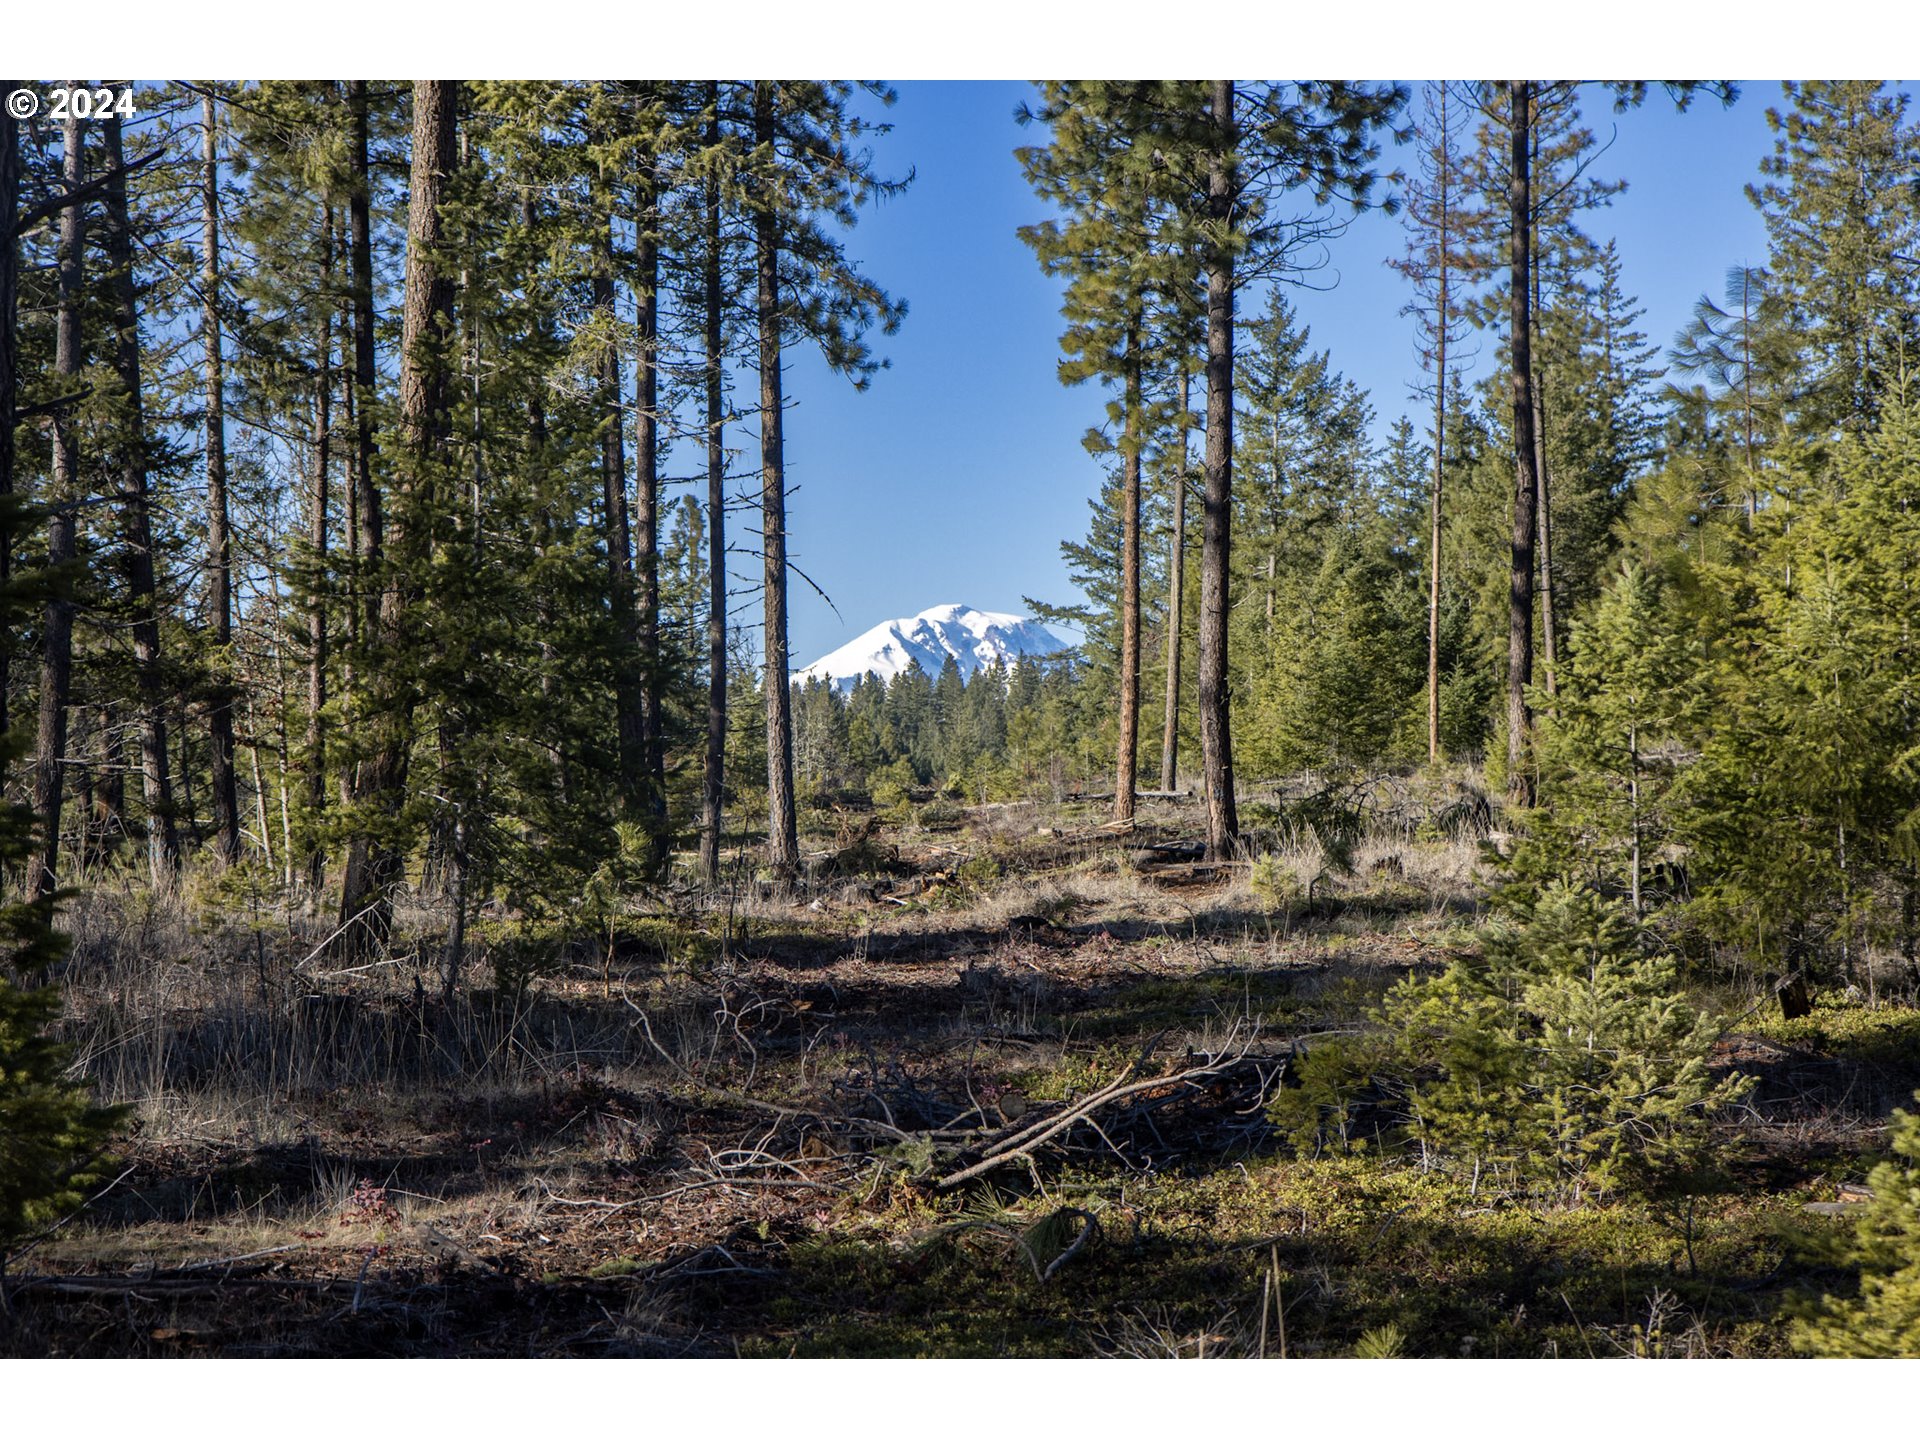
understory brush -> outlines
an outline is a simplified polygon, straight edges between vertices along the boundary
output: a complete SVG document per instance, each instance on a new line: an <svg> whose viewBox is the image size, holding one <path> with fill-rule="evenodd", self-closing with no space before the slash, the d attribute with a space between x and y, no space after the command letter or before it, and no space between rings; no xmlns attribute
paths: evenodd
<svg viewBox="0 0 1920 1440"><path fill-rule="evenodd" d="M1719 1029L1681 995L1673 962L1641 954L1621 909L1582 889L1554 884L1534 899L1515 899L1511 915L1487 929L1483 953L1457 955L1439 977L1407 979L1393 989L1378 1013L1379 1031L1311 1049L1299 1066L1300 1087L1283 1093L1271 1110L1276 1124L1306 1153L1354 1145L1356 1109L1364 1103L1386 1113L1427 1163L1575 1200L1622 1186L1651 1190L1696 1170L1707 1160L1711 1118L1744 1095L1750 1083L1739 1077L1714 1078L1708 1065Z"/></svg>

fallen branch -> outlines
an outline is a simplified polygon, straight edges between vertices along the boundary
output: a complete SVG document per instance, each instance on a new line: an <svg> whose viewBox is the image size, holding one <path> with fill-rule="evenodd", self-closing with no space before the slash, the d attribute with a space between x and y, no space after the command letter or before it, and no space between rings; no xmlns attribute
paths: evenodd
<svg viewBox="0 0 1920 1440"><path fill-rule="evenodd" d="M935 1182L935 1190L946 1190L976 1178L1010 1162L1031 1156L1036 1150L1083 1121L1090 1123L1092 1114L1140 1095L1159 1090L1199 1090L1203 1081L1218 1079L1248 1062L1274 1057L1256 1057L1244 1048L1229 1056L1211 1057L1201 1063L1168 1074L1140 1079L1131 1079L1145 1062L1146 1054L1119 1079L1066 1108L1031 1123L987 1147L981 1159ZM1113 1142L1100 1132L1109 1147Z"/></svg>

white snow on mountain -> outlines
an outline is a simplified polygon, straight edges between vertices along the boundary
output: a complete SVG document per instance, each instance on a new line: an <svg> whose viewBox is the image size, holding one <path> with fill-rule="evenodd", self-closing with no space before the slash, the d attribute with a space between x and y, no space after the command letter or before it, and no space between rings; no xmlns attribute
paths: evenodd
<svg viewBox="0 0 1920 1440"><path fill-rule="evenodd" d="M885 682L916 664L931 678L939 675L947 655L952 655L963 678L970 678L976 670L1000 660L1010 667L1019 656L1046 657L1073 648L1036 622L1021 616L976 610L962 603L931 607L915 616L885 622L793 674L796 683L817 675L847 692L869 671Z"/></svg>

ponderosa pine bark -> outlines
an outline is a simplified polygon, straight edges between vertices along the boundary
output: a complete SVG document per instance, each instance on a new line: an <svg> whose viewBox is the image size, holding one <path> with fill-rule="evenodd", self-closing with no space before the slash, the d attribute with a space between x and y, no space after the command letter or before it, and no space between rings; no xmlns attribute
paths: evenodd
<svg viewBox="0 0 1920 1440"><path fill-rule="evenodd" d="M1206 119L1212 133L1208 174L1208 219L1215 237L1206 250L1207 404L1204 462L1205 480L1199 632L1199 726L1206 791L1208 859L1230 859L1238 836L1231 741L1228 663L1229 564L1232 505L1234 302L1234 253L1229 239L1237 181L1233 81L1215 81Z"/></svg>
<svg viewBox="0 0 1920 1440"><path fill-rule="evenodd" d="M216 837L216 854L222 864L237 863L241 852L232 713L232 587L224 412L224 374L220 312L221 276L219 244L219 170L216 102L211 94L203 94L202 334L206 414L207 550L208 594L217 658L215 680L209 706L210 764Z"/></svg>
<svg viewBox="0 0 1920 1440"><path fill-rule="evenodd" d="M19 247L16 233L19 205L19 164L16 120L0 105L0 509L12 505L16 462L15 420L18 392L18 349L17 326ZM0 595L7 592L12 573L14 526L10 517L0 515ZM12 639L0 635L0 698L10 694ZM0 703L0 737L9 729L8 706ZM5 782L7 766L4 752L0 750L0 784ZM11 94L18 82L0 82L0 93Z"/></svg>
<svg viewBox="0 0 1920 1440"><path fill-rule="evenodd" d="M448 431L446 346L451 330L453 278L437 255L443 237L442 195L455 164L458 81L415 81L399 397L399 484L384 536L388 556L379 585L379 640L390 657L405 651L416 580L398 573L404 559L423 553L432 541L426 525L434 506L434 470L444 454ZM343 889L343 924L351 924L350 949L384 945L391 934L393 898L401 879L404 857L394 842L404 804L413 716L413 696L390 670L369 680L379 685L366 714L374 739L355 794L361 805L366 860L356 873L351 866Z"/></svg>
<svg viewBox="0 0 1920 1440"><path fill-rule="evenodd" d="M77 429L70 403L61 403L54 409L50 486L44 502L48 511L47 565L56 580L45 609L34 767L34 807L43 828L30 889L34 900L45 901L57 887L71 675L72 630L75 608L64 572L72 566L75 556L79 477ZM54 372L62 399L78 390L82 362L80 328L85 249L85 204L73 203L60 210L57 258L57 300ZM63 126L63 186L71 194L85 182L84 123L70 113Z"/></svg>
<svg viewBox="0 0 1920 1440"><path fill-rule="evenodd" d="M639 645L641 665L641 728L644 775L644 810L652 865L657 869L666 864L668 848L662 691L666 676L660 649L658 379L659 281L659 179L656 161L649 159L642 166L638 195L635 292L637 342L636 363L636 429L634 533Z"/></svg>
<svg viewBox="0 0 1920 1440"><path fill-rule="evenodd" d="M764 683L768 760L769 864L777 888L790 888L798 872L797 821L794 792L787 622L787 567L782 404L782 321L779 282L780 222L775 194L765 193L755 211L758 343L764 575ZM754 82L755 144L770 157L775 140L775 83ZM769 193L776 187L770 177L766 183Z"/></svg>
<svg viewBox="0 0 1920 1440"><path fill-rule="evenodd" d="M1531 342L1531 233L1530 152L1531 81L1510 81L1509 90L1511 125L1511 172L1509 198L1511 289L1510 295L1511 408L1516 460L1510 575L1507 697L1508 797L1517 806L1531 806L1534 797L1531 750L1532 715L1526 692L1532 678L1533 575L1537 493Z"/></svg>
<svg viewBox="0 0 1920 1440"><path fill-rule="evenodd" d="M310 817L317 819L325 810L327 760L324 718L330 641L325 588L329 542L330 479L332 449L333 311L330 303L322 302L320 317L313 443L314 476L309 505L309 538L314 577L308 610L307 729L305 740L306 801ZM331 293L335 243L334 208L329 200L322 213L321 263L323 293ZM324 883L325 851L316 838L307 860L308 904L316 902Z"/></svg>
<svg viewBox="0 0 1920 1440"><path fill-rule="evenodd" d="M1178 463L1172 475L1172 509L1169 566L1169 597L1165 651L1166 673L1160 788L1171 793L1177 786L1178 726L1180 700L1183 605L1185 510L1189 457L1190 371L1186 360L1181 361Z"/></svg>
<svg viewBox="0 0 1920 1440"><path fill-rule="evenodd" d="M379 572L384 561L385 529L382 498L373 478L374 433L373 410L376 398L375 303L371 233L371 177L367 82L348 81L350 187L348 197L349 248L353 359L346 399L354 435L352 470L348 491L348 543L353 560L345 682L356 725L365 711L364 685L371 681L360 673L360 649L379 628ZM366 938L361 913L369 893L370 840L365 825L358 825L348 840L344 861L339 919L348 951L358 951ZM351 804L363 794L365 761L358 761L351 770L343 768L340 781L343 802Z"/></svg>
<svg viewBox="0 0 1920 1440"><path fill-rule="evenodd" d="M708 573L707 641L708 645L708 695L700 852L701 869L711 883L719 880L724 793L724 763L727 722L726 634L728 589L726 572L722 253L723 237L719 177L710 172L706 181L703 281ZM706 98L707 118L705 141L710 156L716 154L721 141L718 82L708 82Z"/></svg>
<svg viewBox="0 0 1920 1440"><path fill-rule="evenodd" d="M147 815L149 872L156 890L169 889L180 868L181 854L173 809L165 713L168 696L162 662L155 557L151 528L133 243L122 151L121 123L118 115L107 118L103 128L110 179L106 192L108 256L111 265L115 315L115 368L125 412L120 425L119 503L127 550L127 573L137 693L143 793Z"/></svg>
<svg viewBox="0 0 1920 1440"><path fill-rule="evenodd" d="M1439 628L1442 579L1448 347L1451 323L1451 288L1453 261L1453 214L1452 140L1448 120L1449 91L1445 81L1439 87L1439 169L1437 177L1438 225L1435 343L1435 405L1428 611L1428 718L1430 766L1441 761Z"/></svg>
<svg viewBox="0 0 1920 1440"><path fill-rule="evenodd" d="M1440 312L1442 320L1436 353L1436 374L1433 479L1430 507L1430 554L1428 612L1428 717L1429 765L1438 765L1441 758L1440 731L1440 704L1439 625L1441 592L1447 345L1445 327L1448 285L1444 269L1440 287Z"/></svg>
<svg viewBox="0 0 1920 1440"><path fill-rule="evenodd" d="M1122 449L1122 503L1121 644L1115 802L1113 816L1115 822L1130 822L1135 816L1138 761L1138 736L1141 702L1140 666L1141 506L1142 317L1137 306L1130 315L1123 350L1125 434Z"/></svg>
<svg viewBox="0 0 1920 1440"><path fill-rule="evenodd" d="M610 212L605 218L600 237L600 266L593 280L594 303L609 331L599 362L600 402L604 410L601 450L603 537L607 555L609 600L618 648L614 682L619 809L628 818L640 814L644 775L644 743L638 626L632 582L632 555L627 494L620 354L612 336L616 297Z"/></svg>

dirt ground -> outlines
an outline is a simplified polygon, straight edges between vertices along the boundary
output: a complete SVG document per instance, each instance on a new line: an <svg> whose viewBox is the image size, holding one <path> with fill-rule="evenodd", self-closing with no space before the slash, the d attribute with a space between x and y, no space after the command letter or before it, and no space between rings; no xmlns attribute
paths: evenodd
<svg viewBox="0 0 1920 1440"><path fill-rule="evenodd" d="M1287 1154L1263 1108L1313 1038L1356 1028L1385 988L1471 942L1479 877L1457 843L1405 841L1332 876L1314 868L1295 899L1256 895L1243 868L1212 870L1144 853L1171 825L1116 837L1092 826L1011 840L982 828L888 848L884 867L785 905L751 895L634 921L525 984L476 984L448 1010L415 983L434 951L342 975L316 969L306 935L110 914L77 917L69 1026L104 1094L134 1106L105 1194L10 1265L0 1351L15 1356L525 1356L1349 1354L1370 1344L1398 1354L1776 1354L1791 1296L1833 1278L1797 1235L1822 1224L1801 1209L1863 1173L1889 1109L1916 1079L1886 1055L1736 1035L1722 1061L1760 1076L1723 1186L1676 1211L1601 1206L1546 1212L1384 1159L1331 1160Z"/></svg>

